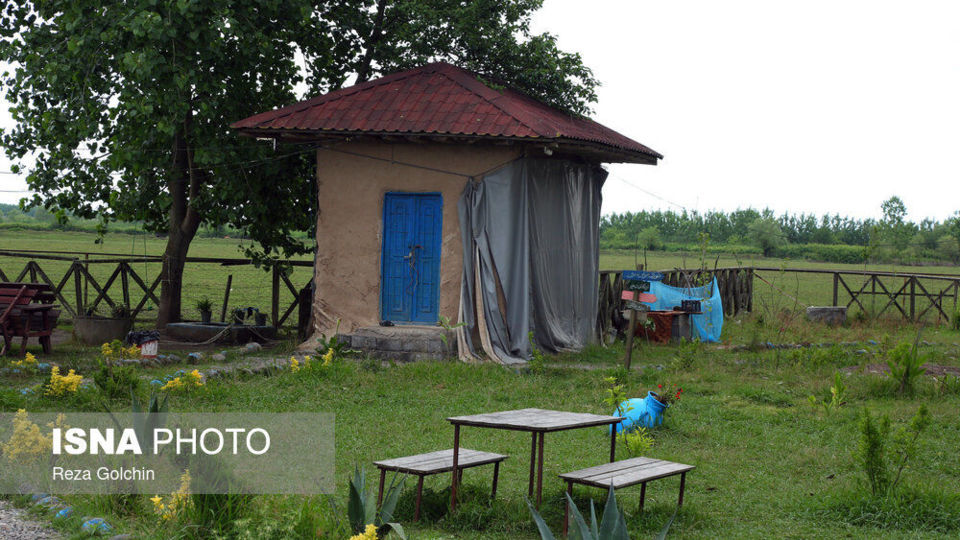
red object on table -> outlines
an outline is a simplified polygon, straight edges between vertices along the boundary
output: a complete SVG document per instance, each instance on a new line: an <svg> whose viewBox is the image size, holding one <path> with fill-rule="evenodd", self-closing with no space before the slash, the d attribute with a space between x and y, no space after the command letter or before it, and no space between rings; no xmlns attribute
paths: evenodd
<svg viewBox="0 0 960 540"><path fill-rule="evenodd" d="M654 327L652 330L641 324L637 325L637 334L644 337L653 342L658 343L670 343L673 333L673 326L675 318L679 316L698 314L681 311L651 311L646 314L648 318L654 322Z"/></svg>

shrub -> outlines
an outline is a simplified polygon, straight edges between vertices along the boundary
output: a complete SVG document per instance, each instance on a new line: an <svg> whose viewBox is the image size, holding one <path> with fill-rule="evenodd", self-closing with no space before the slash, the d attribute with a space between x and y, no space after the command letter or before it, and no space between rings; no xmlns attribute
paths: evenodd
<svg viewBox="0 0 960 540"><path fill-rule="evenodd" d="M917 339L912 347L907 342L902 342L887 353L888 374L899 386L898 390L899 394L913 393L916 379L926 371L922 366L925 358L919 353L919 333Z"/></svg>
<svg viewBox="0 0 960 540"><path fill-rule="evenodd" d="M902 479L902 474L910 460L914 458L918 450L920 437L930 421L930 415L925 405L921 405L917 412L907 425L902 427L891 437L890 421L888 416L884 415L875 420L870 412L865 410L860 422L860 438L857 450L857 457L873 496L887 496L894 492Z"/></svg>
<svg viewBox="0 0 960 540"><path fill-rule="evenodd" d="M131 366L125 366L115 367L110 363L99 360L99 369L95 371L92 378L95 384L102 394L108 398L112 399L127 395L131 392L135 392L140 387L141 381L135 369Z"/></svg>

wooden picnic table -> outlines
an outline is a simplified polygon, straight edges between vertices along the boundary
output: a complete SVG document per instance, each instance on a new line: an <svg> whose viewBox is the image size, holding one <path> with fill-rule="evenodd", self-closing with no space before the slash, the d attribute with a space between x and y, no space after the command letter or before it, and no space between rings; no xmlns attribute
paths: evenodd
<svg viewBox="0 0 960 540"><path fill-rule="evenodd" d="M622 417L529 408L523 409L446 418L454 425L453 458L451 488L451 511L455 510L459 476L458 467L461 426L467 426L532 432L528 496L532 497L534 490L534 478L536 474L536 506L540 505L542 498L542 483L544 452L544 434L550 432L615 424L623 420ZM610 461L615 461L616 436L615 430L611 430Z"/></svg>

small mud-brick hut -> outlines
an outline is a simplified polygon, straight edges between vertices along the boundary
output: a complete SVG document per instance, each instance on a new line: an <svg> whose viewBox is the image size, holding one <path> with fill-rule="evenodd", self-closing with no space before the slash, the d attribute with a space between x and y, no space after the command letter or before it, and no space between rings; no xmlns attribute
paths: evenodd
<svg viewBox="0 0 960 540"><path fill-rule="evenodd" d="M313 332L330 334L337 322L356 347L414 352L427 334L439 335L441 318L466 323L458 328L456 341L461 359L483 354L502 362L517 362L529 354L528 332L532 332L539 346L548 350L576 349L595 339L598 287L598 234L602 187L606 174L600 163L623 162L655 165L662 155L587 118L563 112L476 74L445 63L435 63L360 84L236 122L231 126L243 135L316 145L318 203ZM423 353L443 352L427 342Z"/></svg>

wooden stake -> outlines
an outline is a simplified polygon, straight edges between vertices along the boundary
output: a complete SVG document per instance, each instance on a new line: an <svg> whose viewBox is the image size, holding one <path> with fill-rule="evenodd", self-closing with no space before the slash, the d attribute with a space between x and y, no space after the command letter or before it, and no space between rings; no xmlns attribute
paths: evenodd
<svg viewBox="0 0 960 540"><path fill-rule="evenodd" d="M224 298L222 309L220 322L225 322L225 319L227 311L230 292L232 284L232 274L228 275L228 276Z"/></svg>

